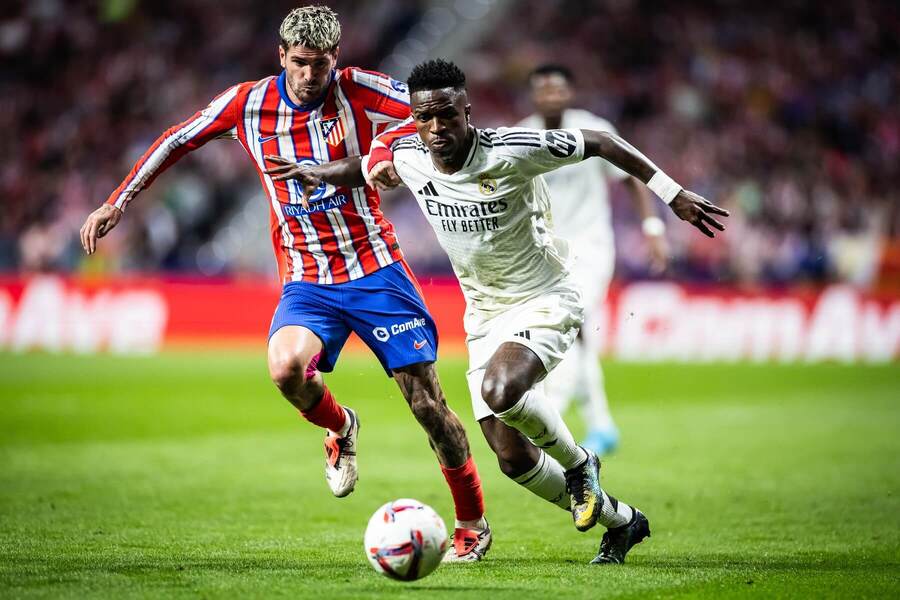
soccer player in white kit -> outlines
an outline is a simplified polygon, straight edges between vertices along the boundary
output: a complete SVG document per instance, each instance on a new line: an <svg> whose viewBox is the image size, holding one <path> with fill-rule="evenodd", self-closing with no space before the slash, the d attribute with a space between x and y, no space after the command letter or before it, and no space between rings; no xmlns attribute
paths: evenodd
<svg viewBox="0 0 900 600"><path fill-rule="evenodd" d="M599 158L593 158L549 172L544 176L550 191L553 232L569 244L571 277L581 290L585 309L585 322L580 334L557 367L546 377L545 388L548 396L563 415L571 400L575 399L588 430L582 445L602 455L615 451L620 435L610 412L604 386L596 332L601 316L600 311L613 275L615 260L615 250L607 181L623 182L642 219L649 255L650 271L655 274L665 270L667 252L664 235L665 225L655 213L647 189L641 182L610 163ZM538 129L579 128L618 133L610 122L588 111L570 107L574 98L574 76L567 67L548 64L537 67L529 76L532 101L537 112L520 121L517 126Z"/></svg>
<svg viewBox="0 0 900 600"><path fill-rule="evenodd" d="M565 248L552 234L549 224L549 194L541 173L594 156L604 157L650 186L680 216L711 237L725 228L712 216L729 214L697 195L683 189L625 141L610 133L588 130L478 129L470 125L464 74L452 63L437 59L416 66L408 80L413 118L408 124L380 135L363 161L351 158L311 167L285 161L269 172L277 179L298 178L307 197L324 181L336 185L362 185L360 163L372 184L395 185L401 181L411 189L452 263L468 305L464 321L470 360L468 376L474 414L505 475L542 498L571 511L576 528L584 532L599 522L607 528L593 563L622 563L631 547L649 535L649 522L642 513L601 490L597 454L579 446L539 384L560 360L577 335L583 319L581 295L566 269Z"/></svg>

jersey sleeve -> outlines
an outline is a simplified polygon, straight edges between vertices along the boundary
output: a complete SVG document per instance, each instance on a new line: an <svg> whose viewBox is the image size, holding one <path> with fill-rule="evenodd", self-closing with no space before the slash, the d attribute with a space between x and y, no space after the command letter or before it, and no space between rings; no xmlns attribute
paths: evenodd
<svg viewBox="0 0 900 600"><path fill-rule="evenodd" d="M582 160L584 156L584 139L580 129L561 129L545 130L514 127L514 128L496 128L494 135L494 149L499 150L506 159L524 174L533 177Z"/></svg>
<svg viewBox="0 0 900 600"><path fill-rule="evenodd" d="M393 150L403 142L417 135L417 131L411 116L403 121L388 129L379 135L373 140L368 154L362 158L361 167L364 175L368 177L368 174L372 167L383 161L393 161Z"/></svg>
<svg viewBox="0 0 900 600"><path fill-rule="evenodd" d="M377 136L373 142L373 146L376 142L381 146L385 147L391 150L400 142L412 138L418 134L412 117L409 117L404 120L396 124Z"/></svg>
<svg viewBox="0 0 900 600"><path fill-rule="evenodd" d="M166 130L135 163L128 175L108 198L107 203L122 209L141 191L150 185L155 178L187 153L200 147L209 141L216 138L233 139L237 138L236 99L239 86L235 85L212 100L208 106L195 114L189 119Z"/></svg>
<svg viewBox="0 0 900 600"><path fill-rule="evenodd" d="M410 116L408 87L405 83L394 79L387 75L381 73L350 67L350 76L362 101L367 117L374 123L395 123L403 120Z"/></svg>

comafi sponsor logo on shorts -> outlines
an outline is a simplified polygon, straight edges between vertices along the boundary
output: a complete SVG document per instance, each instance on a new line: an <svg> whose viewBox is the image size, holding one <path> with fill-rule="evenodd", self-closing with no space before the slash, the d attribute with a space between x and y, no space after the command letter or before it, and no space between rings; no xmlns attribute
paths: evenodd
<svg viewBox="0 0 900 600"><path fill-rule="evenodd" d="M408 331L418 328L425 327L427 323L424 318L416 318L404 322L391 325L389 329L385 327L376 327L371 331L377 340L384 342L388 341L392 335L396 335Z"/></svg>

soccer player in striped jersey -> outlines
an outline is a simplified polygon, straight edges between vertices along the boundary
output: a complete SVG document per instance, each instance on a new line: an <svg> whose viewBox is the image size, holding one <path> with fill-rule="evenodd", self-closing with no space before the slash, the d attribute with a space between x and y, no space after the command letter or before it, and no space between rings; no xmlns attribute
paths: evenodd
<svg viewBox="0 0 900 600"><path fill-rule="evenodd" d="M546 500L571 511L576 528L584 532L599 522L607 528L593 563L622 563L631 547L649 535L649 522L640 511L608 495L601 487L597 454L577 445L555 407L544 394L541 383L572 344L584 319L581 293L566 269L565 248L551 232L549 192L541 174L598 155L648 185L680 217L710 236L725 228L712 216L729 214L697 195L682 188L627 142L609 132L575 129L544 130L521 128L478 129L470 124L464 74L454 64L435 59L416 66L409 77L412 117L409 122L377 137L368 156L341 160L312 168L287 162L274 170L279 179L296 178L310 194L324 181L344 185L361 185L364 173L384 162L393 161L395 178L410 188L449 257L467 302L465 324L470 361L468 375L474 414L505 475Z"/></svg>
<svg viewBox="0 0 900 600"><path fill-rule="evenodd" d="M117 225L129 203L172 163L213 139L238 140L254 163L269 204L272 240L283 292L270 327L267 365L275 385L308 421L325 429L326 478L335 497L352 493L357 480L356 451L359 422L356 412L337 403L321 374L332 371L349 333L354 332L367 344L399 386L414 415L426 431L453 496L457 518L453 544L447 560L478 561L491 545L491 533L486 521L480 480L461 421L448 407L435 370L437 331L414 278L404 261L392 224L382 216L378 194L374 188L322 185L306 197L297 182L274 180L266 171L274 165L265 156L277 153L303 165L312 165L366 153L374 137L387 126L410 116L407 85L382 74L353 67L337 68L341 29L336 14L324 6L307 6L291 10L280 27L280 75L234 85L186 121L167 130L147 150L103 206L90 215L81 230L82 243L88 255L95 252L97 241Z"/></svg>

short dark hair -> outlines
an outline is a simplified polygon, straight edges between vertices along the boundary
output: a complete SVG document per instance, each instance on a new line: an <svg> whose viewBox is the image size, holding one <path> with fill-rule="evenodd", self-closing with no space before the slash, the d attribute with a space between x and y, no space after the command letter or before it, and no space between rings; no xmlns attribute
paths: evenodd
<svg viewBox="0 0 900 600"><path fill-rule="evenodd" d="M465 88L466 81L465 74L452 62L442 59L432 59L419 64L414 67L407 81L410 93L418 91L451 88L459 90Z"/></svg>
<svg viewBox="0 0 900 600"><path fill-rule="evenodd" d="M573 84L575 80L574 74L571 69L561 64L547 63L539 66L532 70L528 79L530 83L535 76L539 76L557 74L562 76L569 84Z"/></svg>

